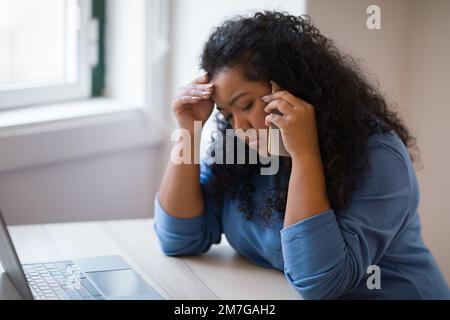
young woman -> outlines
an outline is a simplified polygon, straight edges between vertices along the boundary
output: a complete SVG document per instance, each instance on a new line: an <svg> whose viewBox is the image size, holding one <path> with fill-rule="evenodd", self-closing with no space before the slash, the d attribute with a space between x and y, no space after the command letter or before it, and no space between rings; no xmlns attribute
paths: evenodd
<svg viewBox="0 0 450 320"><path fill-rule="evenodd" d="M192 133L192 143L197 143L194 133L194 121L206 122L215 104L220 112L218 119L219 129L267 129L272 125L278 126L289 157L283 157L278 173L270 176L260 175L261 161L256 164L179 164L169 163L155 202L155 229L164 253L172 256L201 254L220 241L223 232L234 249L256 264L284 272L286 279L306 299L364 298L399 299L449 299L449 288L434 259L422 240L418 212L419 190L412 162L415 148L414 139L396 113L388 109L386 101L364 77L351 58L341 55L331 41L322 35L309 19L278 12L260 12L251 17L239 17L227 21L213 31L203 50L201 65L207 74L183 88L173 102L173 112L180 127ZM248 141L247 149L266 143L260 135L256 140ZM378 267L380 278L378 283L366 280Z"/></svg>

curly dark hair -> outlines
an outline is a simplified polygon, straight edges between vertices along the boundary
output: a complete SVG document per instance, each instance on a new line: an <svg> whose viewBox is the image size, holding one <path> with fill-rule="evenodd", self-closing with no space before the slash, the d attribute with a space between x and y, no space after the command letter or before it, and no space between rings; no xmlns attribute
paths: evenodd
<svg viewBox="0 0 450 320"><path fill-rule="evenodd" d="M333 41L324 36L312 23L309 16L293 16L285 12L265 11L256 13L249 17L238 16L225 22L213 30L203 49L201 57L201 66L211 78L225 68L239 67L249 81L275 81L283 88L314 106L316 115L319 145L324 168L327 194L331 205L337 214L348 205L351 194L358 188L361 177L369 167L366 145L370 135L380 130L382 132L395 131L408 149L411 159L415 161L418 154L415 139L395 111L389 109L388 104L375 85L371 84L353 58L339 52ZM214 197L219 201L226 194L239 200L239 210L244 213L246 219L250 219L256 208L252 200L252 194L255 189L251 177L256 174L261 165L237 164L211 164L213 177L210 181L214 191ZM275 176L275 189L266 191L265 200L261 213L266 221L276 215L283 218L286 204L290 171L290 166L286 166ZM224 134L226 129L232 128L230 122L218 115L216 119L219 130ZM210 154L214 156L211 145Z"/></svg>

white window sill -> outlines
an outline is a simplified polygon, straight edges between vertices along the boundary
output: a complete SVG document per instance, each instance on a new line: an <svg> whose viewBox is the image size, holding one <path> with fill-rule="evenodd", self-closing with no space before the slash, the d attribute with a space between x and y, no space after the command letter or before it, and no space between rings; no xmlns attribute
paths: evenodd
<svg viewBox="0 0 450 320"><path fill-rule="evenodd" d="M43 105L26 108L22 108L0 111L0 136L7 131L12 132L16 129L35 127L41 125L58 122L71 121L75 119L79 119L88 117L109 115L124 112L131 112L139 110L143 108L138 106L133 106L127 103L108 98L94 98L90 99Z"/></svg>
<svg viewBox="0 0 450 320"><path fill-rule="evenodd" d="M32 108L0 111L0 149L3 153L0 157L0 172L9 171L32 166L43 165L55 162L68 161L83 157L121 151L132 148L147 147L159 145L163 139L157 119L152 119L143 107L107 98L97 98L81 101L76 101L59 104L36 106Z"/></svg>

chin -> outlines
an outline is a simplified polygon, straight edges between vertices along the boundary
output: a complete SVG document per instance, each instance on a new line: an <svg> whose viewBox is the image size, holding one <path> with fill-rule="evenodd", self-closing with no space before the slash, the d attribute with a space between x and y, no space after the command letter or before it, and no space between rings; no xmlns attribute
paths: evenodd
<svg viewBox="0 0 450 320"><path fill-rule="evenodd" d="M260 156L267 157L269 157L268 152L267 143L268 142L263 139L259 139L259 140L252 142L251 142L247 144L249 148L250 149L257 152Z"/></svg>

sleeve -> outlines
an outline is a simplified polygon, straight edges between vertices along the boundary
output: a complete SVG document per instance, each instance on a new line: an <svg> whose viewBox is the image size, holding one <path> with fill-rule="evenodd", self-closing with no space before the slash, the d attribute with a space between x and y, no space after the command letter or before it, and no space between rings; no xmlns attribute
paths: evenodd
<svg viewBox="0 0 450 320"><path fill-rule="evenodd" d="M222 226L222 202L218 203L211 198L211 188L208 182L211 178L211 169L203 162L200 163L200 180L201 188L204 200L204 211L202 215L192 218L179 218L171 215L163 209L159 201L159 194L156 195L154 202L154 222L153 227L158 238L162 252L169 256L192 255L197 255L205 252L214 244L220 243L223 231Z"/></svg>
<svg viewBox="0 0 450 320"><path fill-rule="evenodd" d="M306 299L334 299L354 289L366 275L367 268L371 265L375 265L383 255L393 239L407 223L414 204L413 183L411 176L411 168L405 158L405 153L397 151L397 148L381 143L369 146L369 161L370 167L368 172L364 175L361 188L353 193L349 205L337 217L334 211L330 210L298 222L281 230L282 251L285 264L284 271L285 276L294 288Z"/></svg>

